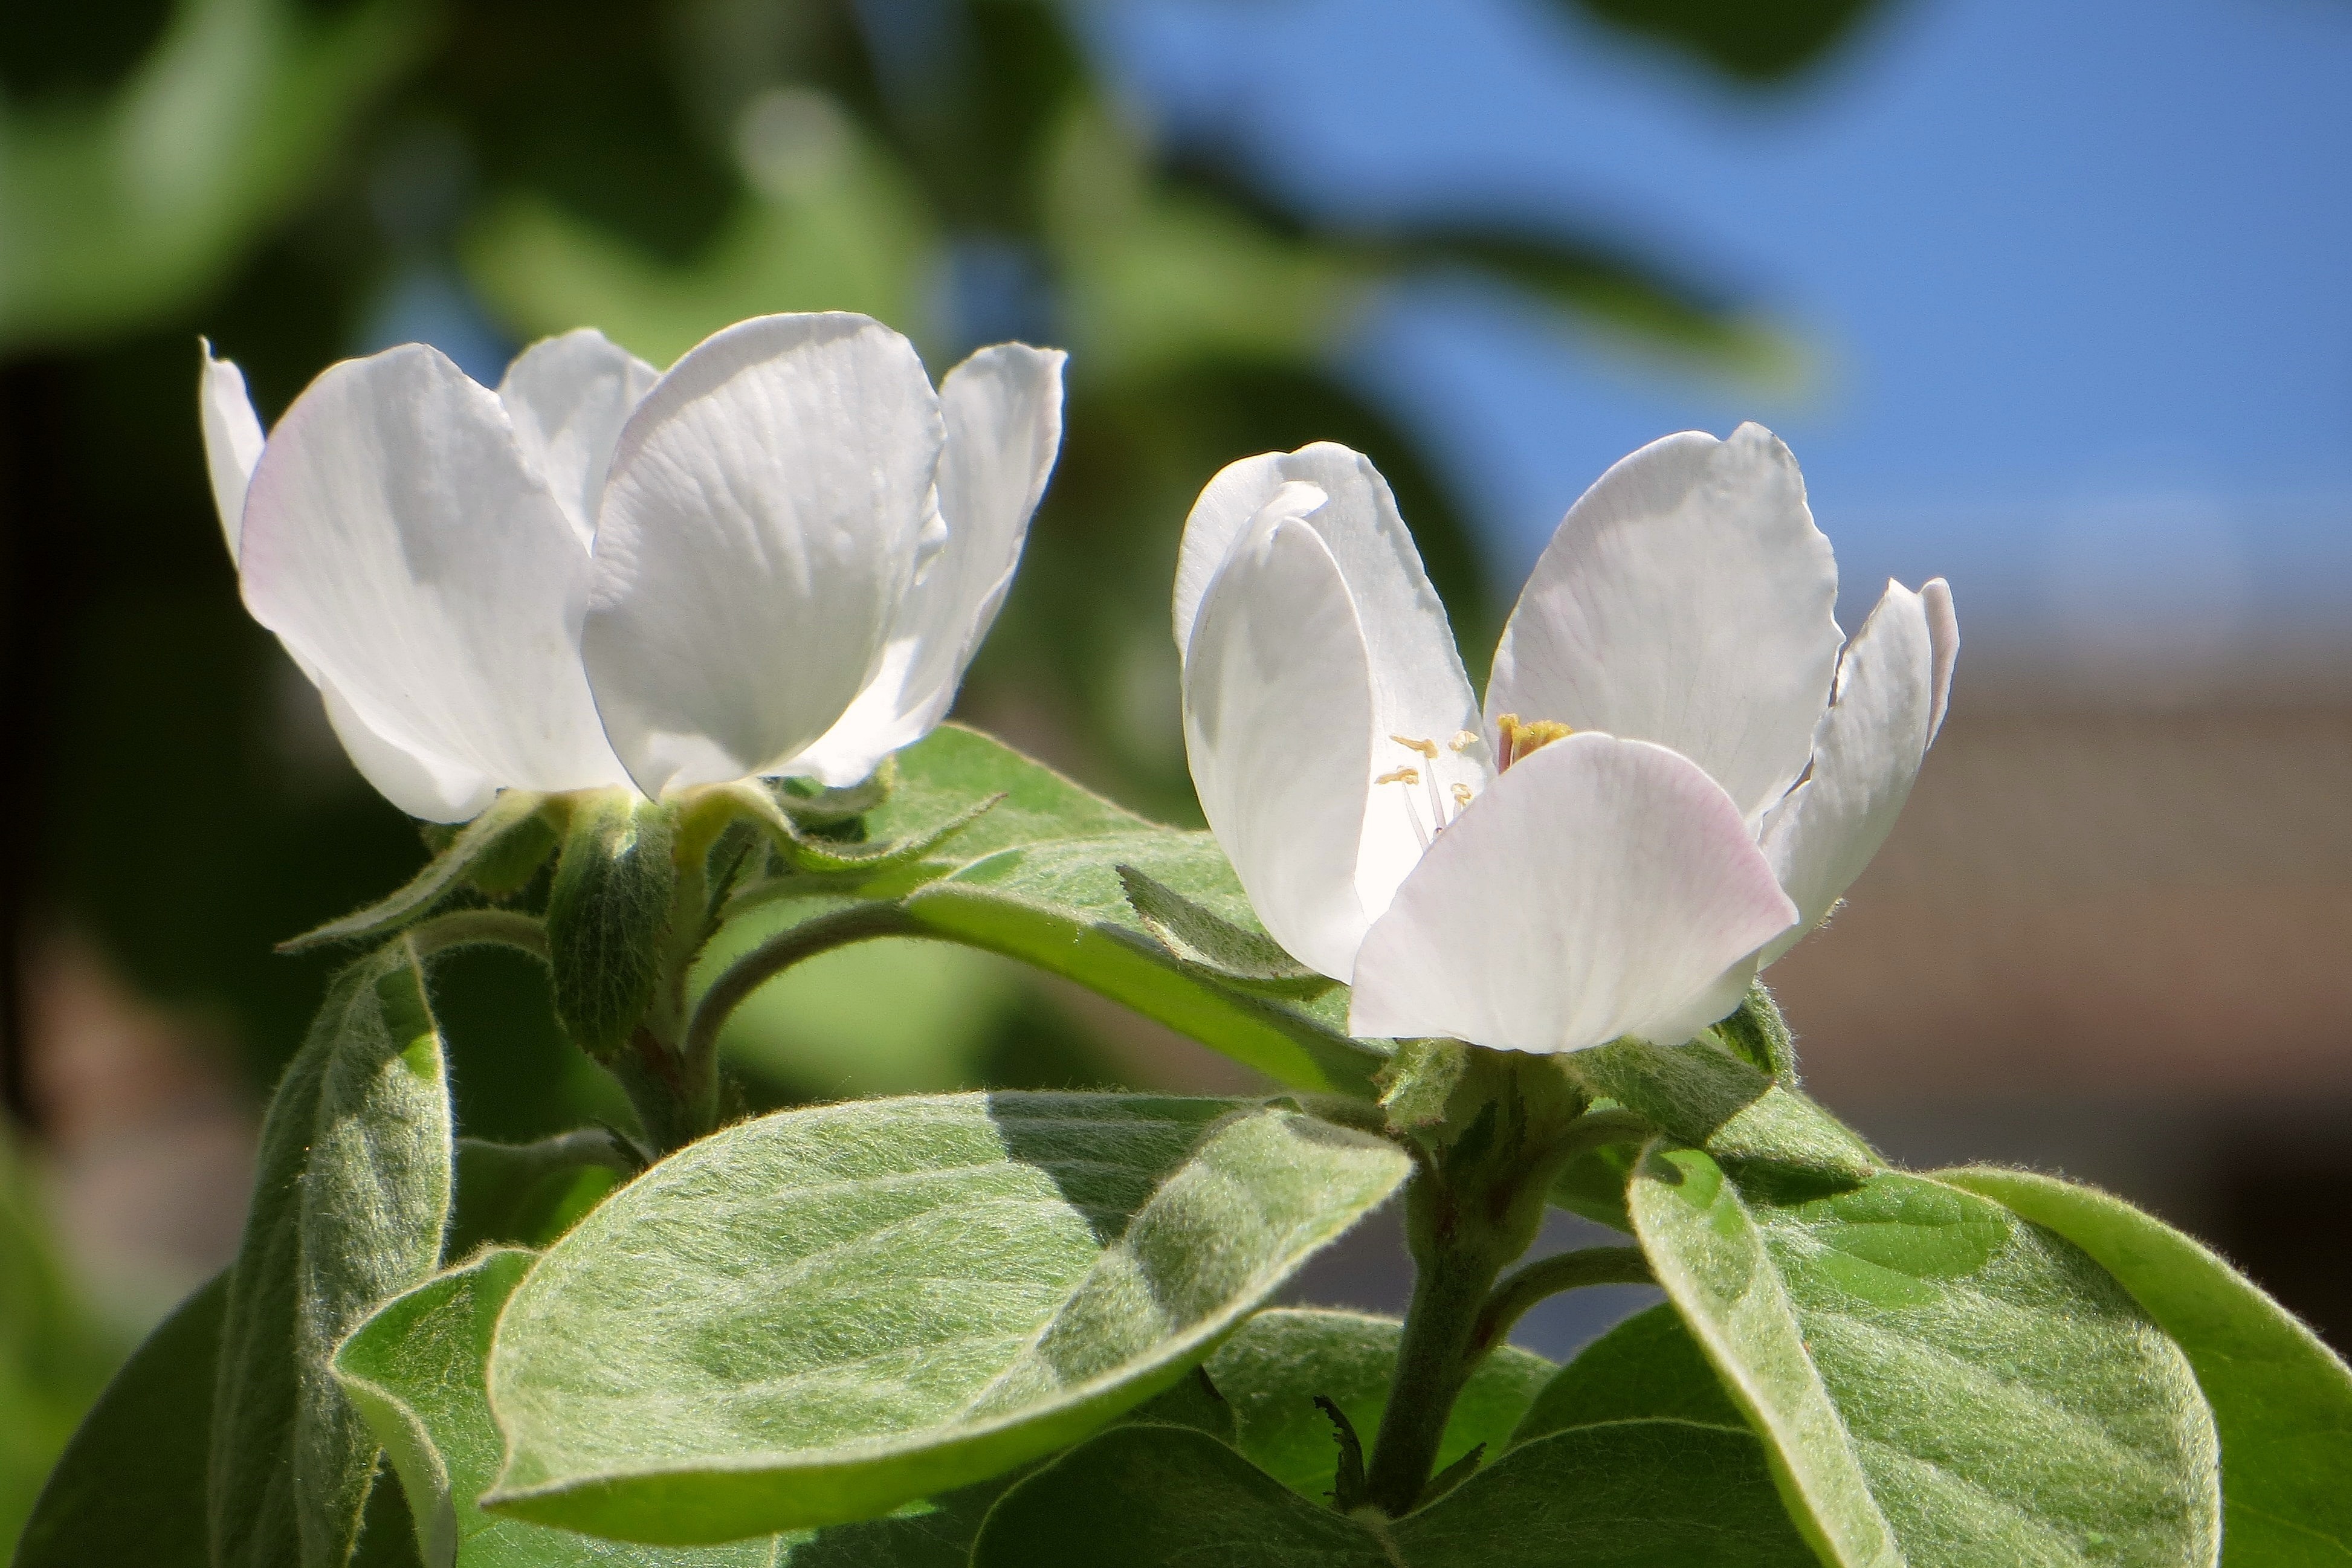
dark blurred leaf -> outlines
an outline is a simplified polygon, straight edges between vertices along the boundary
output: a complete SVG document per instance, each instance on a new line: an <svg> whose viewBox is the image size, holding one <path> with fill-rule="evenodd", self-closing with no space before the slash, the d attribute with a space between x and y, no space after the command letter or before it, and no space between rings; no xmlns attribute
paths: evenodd
<svg viewBox="0 0 2352 1568"><path fill-rule="evenodd" d="M1784 78L1820 60L1876 7L1877 0L1573 0L1583 11L1629 31L1670 44L1734 78L1759 83Z"/></svg>
<svg viewBox="0 0 2352 1568"><path fill-rule="evenodd" d="M11 1568L85 1568L91 1564L138 1564L142 1568L208 1568L205 1531L207 1446L220 1332L227 1293L227 1276L223 1273L183 1301L131 1354L84 1419L51 1474L16 1550Z"/></svg>
<svg viewBox="0 0 2352 1568"><path fill-rule="evenodd" d="M528 1145L509 1145L461 1137L456 1144L456 1197L442 1256L453 1260L465 1259L487 1245L500 1244L539 1248L551 1244L614 1188L635 1173L635 1163L609 1131L591 1126Z"/></svg>

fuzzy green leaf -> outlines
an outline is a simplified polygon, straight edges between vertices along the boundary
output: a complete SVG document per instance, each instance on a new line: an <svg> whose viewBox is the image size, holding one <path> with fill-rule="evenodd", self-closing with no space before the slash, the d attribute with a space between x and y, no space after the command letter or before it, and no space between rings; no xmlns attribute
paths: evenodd
<svg viewBox="0 0 2352 1568"><path fill-rule="evenodd" d="M2116 1563L2209 1565L2219 1547L2220 1505L2214 1427L2185 1357L2114 1279L2077 1248L1990 1201L1926 1178L1887 1171L1835 1196L1782 1205L1738 1186L1704 1152L1668 1147L1653 1149L1633 1178L1628 1206L1659 1281L1774 1457L1794 1514L1838 1568L1968 1568L1992 1563L2079 1568Z"/></svg>
<svg viewBox="0 0 2352 1568"><path fill-rule="evenodd" d="M425 1568L772 1568L782 1547L772 1539L688 1549L624 1545L482 1512L474 1501L495 1477L504 1448L484 1390L484 1369L499 1312L534 1259L529 1250L495 1249L385 1304L344 1343L334 1356L334 1373L394 1463L411 1508Z"/></svg>
<svg viewBox="0 0 2352 1568"><path fill-rule="evenodd" d="M1633 1315L1590 1344L1542 1387L1508 1438L1513 1447L1566 1429L1645 1419L1664 1419L1746 1432L1746 1421L1671 1305L1661 1305Z"/></svg>
<svg viewBox="0 0 2352 1568"><path fill-rule="evenodd" d="M520 884L553 846L553 836L540 815L547 798L529 791L510 789L502 791L406 884L383 900L278 945L280 951L290 952L388 934L428 914L478 872L499 883ZM520 877L514 873L526 859L530 863Z"/></svg>
<svg viewBox="0 0 2352 1568"><path fill-rule="evenodd" d="M1233 1409L1235 1425L1232 1446L1289 1489L1319 1502L1331 1490L1336 1452L1331 1426L1314 1402L1318 1396L1333 1400L1360 1434L1377 1431L1395 1364L1401 1325L1393 1319L1334 1310L1276 1310L1259 1313L1207 1363L1210 1379ZM1454 1463L1483 1444L1491 1461L1535 1396L1559 1369L1542 1356L1506 1345L1480 1361L1456 1403L1436 1458L1439 1469Z"/></svg>
<svg viewBox="0 0 2352 1568"><path fill-rule="evenodd" d="M1077 981L1201 1040L1293 1087L1373 1097L1372 1077L1387 1058L1345 1033L1346 991L1334 983L1290 997L1234 986L1180 958L1148 930L1129 901L1120 869L1139 873L1231 924L1255 923L1232 869L1210 835L1153 828L1125 835L1028 844L992 854L917 891L906 903L917 921L956 940L1005 954Z"/></svg>
<svg viewBox="0 0 2352 1568"><path fill-rule="evenodd" d="M1759 1446L1751 1434L1645 1420L1563 1432L1512 1450L1433 1502L1398 1521L1339 1513L1307 1500L1212 1437L1174 1427L1121 1427L1077 1448L1012 1489L992 1511L972 1551L971 1568L1031 1568L1043 1564L1116 1563L1129 1568L1813 1568L1813 1559L1782 1511Z"/></svg>
<svg viewBox="0 0 2352 1568"><path fill-rule="evenodd" d="M140 1568L207 1568L205 1530L207 1446L220 1329L228 1290L226 1273L206 1283L178 1306L135 1350L84 1418L44 1485L12 1558L13 1568L82 1568L94 1563L140 1564Z"/></svg>
<svg viewBox="0 0 2352 1568"><path fill-rule="evenodd" d="M625 1539L688 1543L863 1518L998 1474L1079 1437L1179 1379L1301 1264L1401 1184L1409 1162L1392 1145L1276 1105L1108 1095L992 1094L855 1103L740 1123L677 1154L614 1195L546 1254L509 1304L489 1367L489 1389L510 1445L488 1508Z"/></svg>
<svg viewBox="0 0 2352 1568"><path fill-rule="evenodd" d="M328 1364L334 1345L379 1302L428 1276L436 1266L452 1195L451 1124L441 1041L411 949L403 938L343 969L274 1096L261 1134L255 1195L226 1302L210 1444L209 1535L214 1568L342 1568L357 1536L375 1466L376 1442L337 1388Z"/></svg>
<svg viewBox="0 0 2352 1568"><path fill-rule="evenodd" d="M1305 983L1320 989L1328 982L1293 958L1253 921L1246 926L1230 921L1130 865L1115 866L1129 903L1144 928L1180 958L1234 981L1265 983Z"/></svg>
<svg viewBox="0 0 2352 1568"><path fill-rule="evenodd" d="M1670 1136L1733 1164L1779 1166L1796 1176L1831 1185L1858 1183L1884 1166L1864 1143L1812 1102L1704 1036L1676 1047L1662 1047L1631 1039L1562 1058L1564 1067L1595 1094L1614 1100L1658 1126Z"/></svg>
<svg viewBox="0 0 2352 1568"><path fill-rule="evenodd" d="M677 882L675 814L664 805L615 790L583 797L575 806L550 894L546 920L555 1012L576 1044L599 1061L611 1061L628 1043L654 998Z"/></svg>
<svg viewBox="0 0 2352 1568"><path fill-rule="evenodd" d="M875 843L931 841L940 865L962 864L1005 849L1029 843L1121 834L1151 827L1145 819L1088 790L1065 776L989 737L950 723L897 755L897 777L886 800L861 819L864 840ZM996 803L944 839L940 831L962 820L976 803L993 798Z"/></svg>
<svg viewBox="0 0 2352 1568"><path fill-rule="evenodd" d="M2305 1325L2219 1257L2192 1239L2105 1193L2027 1172L1973 1167L1937 1174L1939 1179L1989 1197L2079 1246L2116 1277L2186 1354L2212 1412L2221 1444L2224 1568L2339 1568L2352 1557L2352 1371Z"/></svg>

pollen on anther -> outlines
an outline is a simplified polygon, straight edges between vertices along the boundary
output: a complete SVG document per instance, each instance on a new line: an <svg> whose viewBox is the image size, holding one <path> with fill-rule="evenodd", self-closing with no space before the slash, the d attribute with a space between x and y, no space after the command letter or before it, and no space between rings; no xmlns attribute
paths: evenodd
<svg viewBox="0 0 2352 1568"><path fill-rule="evenodd" d="M1373 782L1377 785L1383 785L1391 783L1416 784L1421 781L1421 770L1411 767L1404 767L1377 777Z"/></svg>
<svg viewBox="0 0 2352 1568"><path fill-rule="evenodd" d="M1457 810L1466 808L1473 799L1473 791L1468 784L1457 782L1451 786L1452 796Z"/></svg>
<svg viewBox="0 0 2352 1568"><path fill-rule="evenodd" d="M1465 729L1458 732L1449 744L1449 748L1457 753L1463 753L1478 744L1480 737L1475 731Z"/></svg>
<svg viewBox="0 0 2352 1568"><path fill-rule="evenodd" d="M1428 760L1436 760L1439 747L1432 741L1409 737L1400 735L1392 735L1389 737L1396 744L1419 754Z"/></svg>

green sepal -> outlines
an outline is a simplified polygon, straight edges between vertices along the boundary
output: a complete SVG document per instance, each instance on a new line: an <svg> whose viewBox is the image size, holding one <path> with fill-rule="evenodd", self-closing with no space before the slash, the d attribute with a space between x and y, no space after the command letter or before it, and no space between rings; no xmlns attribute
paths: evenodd
<svg viewBox="0 0 2352 1568"><path fill-rule="evenodd" d="M1714 1027L1714 1031L1735 1055L1776 1080L1793 1086L1798 1082L1794 1037L1772 997L1759 980L1751 984L1738 1009Z"/></svg>
<svg viewBox="0 0 2352 1568"><path fill-rule="evenodd" d="M452 1196L452 1133L442 1044L412 947L404 936L348 967L331 981L323 1007L273 1096L261 1134L254 1196L225 1306L209 1447L208 1534L214 1568L342 1564L351 1554L375 1473L376 1442L338 1389L327 1364L336 1343L379 1302L429 1275L436 1265Z"/></svg>
<svg viewBox="0 0 2352 1568"><path fill-rule="evenodd" d="M1977 1167L1936 1173L1936 1178L1991 1199L2082 1248L2116 1277L2185 1353L2212 1412L2221 1442L2223 1568L2352 1564L2352 1369L2304 1324L2210 1249L2106 1193L2028 1172Z"/></svg>
<svg viewBox="0 0 2352 1568"><path fill-rule="evenodd" d="M140 1568L206 1568L206 1465L218 1347L229 1281L224 1272L186 1298L133 1352L84 1417L44 1484L16 1548L11 1568L86 1568L92 1564L136 1564Z"/></svg>
<svg viewBox="0 0 2352 1568"><path fill-rule="evenodd" d="M917 831L887 840L866 841L808 831L788 807L789 797L756 779L715 788L709 794L765 831L784 863L800 875L864 881L934 858L940 847L1003 802L1003 791L964 804L952 814ZM757 898L761 891L755 884L745 895Z"/></svg>
<svg viewBox="0 0 2352 1568"><path fill-rule="evenodd" d="M1381 1091L1380 1103L1391 1127L1402 1132L1418 1132L1436 1127L1444 1121L1450 1101L1467 1069L1470 1048L1457 1040L1440 1039L1402 1040L1376 1078Z"/></svg>
<svg viewBox="0 0 2352 1568"><path fill-rule="evenodd" d="M1129 902L1144 928L1180 959L1235 983L1325 986L1327 979L1297 961L1263 931L1244 927L1189 899L1132 865L1115 866Z"/></svg>
<svg viewBox="0 0 2352 1568"><path fill-rule="evenodd" d="M1391 1144L1271 1104L1111 1095L992 1094L852 1103L737 1123L671 1156L610 1197L543 1256L504 1312L488 1382L509 1441L506 1468L484 1506L504 1514L624 1539L688 1543L861 1519L1001 1474L1080 1437L1182 1378L1307 1259L1396 1189L1409 1163Z"/></svg>
<svg viewBox="0 0 2352 1568"><path fill-rule="evenodd" d="M546 923L554 1011L573 1041L594 1060L610 1064L627 1047L656 995L677 885L676 812L665 804L614 789L583 797L575 802L548 902Z"/></svg>
<svg viewBox="0 0 2352 1568"><path fill-rule="evenodd" d="M1885 1167L1865 1143L1813 1102L1703 1035L1680 1046L1662 1047L1630 1038L1559 1059L1597 1097L1608 1098L1653 1124L1678 1143L1698 1147L1725 1162L1780 1168L1792 1178L1832 1186L1857 1183Z"/></svg>
<svg viewBox="0 0 2352 1568"><path fill-rule="evenodd" d="M500 792L481 813L462 827L408 883L383 900L278 945L280 952L293 953L336 943L360 940L392 933L428 915L465 883L487 883L483 891L510 891L527 883L554 845L554 833L543 818L549 797L510 789Z"/></svg>

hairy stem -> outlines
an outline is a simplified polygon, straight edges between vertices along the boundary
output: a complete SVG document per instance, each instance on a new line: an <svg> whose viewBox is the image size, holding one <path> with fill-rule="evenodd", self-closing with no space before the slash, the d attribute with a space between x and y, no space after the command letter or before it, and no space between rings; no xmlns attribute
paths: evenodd
<svg viewBox="0 0 2352 1568"><path fill-rule="evenodd" d="M1407 1194L1409 1233L1430 1243L1414 1247L1419 1270L1402 1334L1393 1378L1376 1437L1367 1489L1369 1500L1391 1517L1405 1514L1415 1505L1431 1475L1452 1408L1477 1355L1474 1341L1484 1302L1506 1260L1462 1224L1458 1194L1449 1189L1439 1173L1426 1167L1414 1175Z"/></svg>
<svg viewBox="0 0 2352 1568"><path fill-rule="evenodd" d="M1474 1359L1501 1343L1520 1317L1532 1306L1554 1294L1591 1285L1653 1283L1653 1275L1641 1249L1633 1246L1587 1249L1550 1256L1515 1270L1494 1289L1479 1313L1470 1343Z"/></svg>
<svg viewBox="0 0 2352 1568"><path fill-rule="evenodd" d="M537 917L514 911L496 909L467 909L448 913L423 921L409 928L405 935L419 960L444 951L465 946L500 945L518 948L544 961L550 956L544 925Z"/></svg>
<svg viewBox="0 0 2352 1568"><path fill-rule="evenodd" d="M821 953L877 937L919 934L922 929L897 904L871 902L806 920L775 936L730 966L711 986L695 1009L684 1040L682 1054L689 1065L715 1059L719 1033L729 1017L762 984L793 965Z"/></svg>

